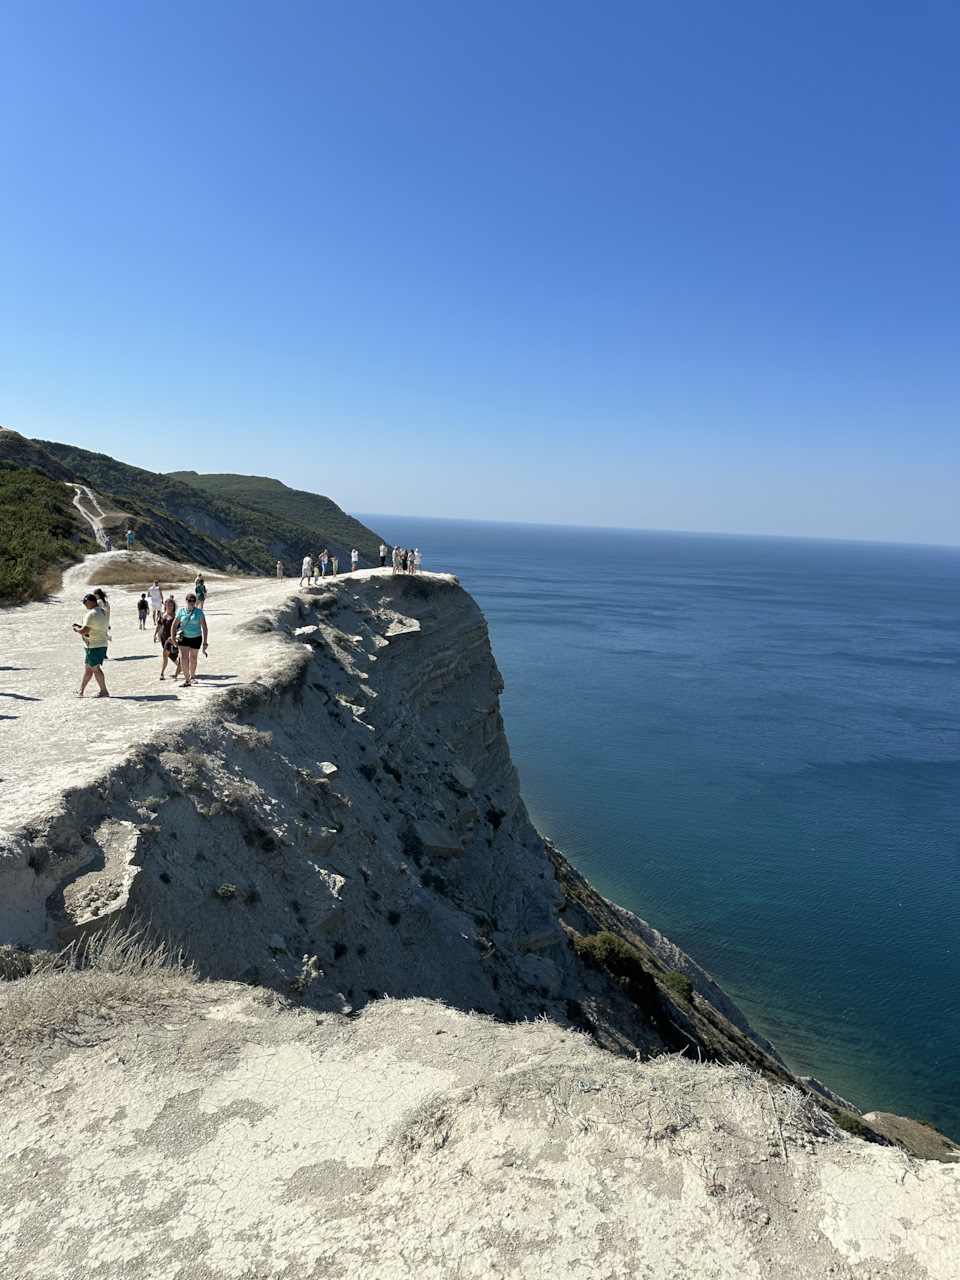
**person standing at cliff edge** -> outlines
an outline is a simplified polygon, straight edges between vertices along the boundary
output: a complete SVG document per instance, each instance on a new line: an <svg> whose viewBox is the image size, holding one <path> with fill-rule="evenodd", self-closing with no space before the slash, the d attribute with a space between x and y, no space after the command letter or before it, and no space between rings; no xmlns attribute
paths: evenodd
<svg viewBox="0 0 960 1280"><path fill-rule="evenodd" d="M132 552L135 540L135 534L132 529L128 529L126 533L126 548L128 552Z"/></svg>
<svg viewBox="0 0 960 1280"><path fill-rule="evenodd" d="M351 572L356 572L358 564L358 556L359 554L356 548L353 548L351 552Z"/></svg>
<svg viewBox="0 0 960 1280"><path fill-rule="evenodd" d="M284 574L284 568L282 562L278 559L276 566L276 576L278 580L283 578Z"/></svg>
<svg viewBox="0 0 960 1280"><path fill-rule="evenodd" d="M95 678L100 690L98 697L110 697L102 671L102 663L106 656L108 643L108 620L95 595L88 593L82 602L88 611L82 624L73 624L73 628L82 638L86 647L84 670L77 695L83 698L85 689L91 678Z"/></svg>
<svg viewBox="0 0 960 1280"><path fill-rule="evenodd" d="M385 567L388 550L387 544L381 543L379 548L380 562L380 568Z"/></svg>
<svg viewBox="0 0 960 1280"><path fill-rule="evenodd" d="M301 569L301 578L298 586L310 585L310 580L313 573L313 564L310 556L308 555L303 558Z"/></svg>

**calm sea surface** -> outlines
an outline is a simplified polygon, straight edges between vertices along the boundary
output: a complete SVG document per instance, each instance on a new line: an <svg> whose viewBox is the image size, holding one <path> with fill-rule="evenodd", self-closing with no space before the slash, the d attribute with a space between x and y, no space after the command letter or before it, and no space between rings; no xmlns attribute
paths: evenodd
<svg viewBox="0 0 960 1280"><path fill-rule="evenodd" d="M364 515L362 519L391 541L422 548L425 568L457 573L488 618L494 651L505 679L503 715L531 816L600 890L660 928L715 976L797 1072L814 1074L860 1107L929 1118L960 1139L960 549L912 546L590 529Z"/></svg>

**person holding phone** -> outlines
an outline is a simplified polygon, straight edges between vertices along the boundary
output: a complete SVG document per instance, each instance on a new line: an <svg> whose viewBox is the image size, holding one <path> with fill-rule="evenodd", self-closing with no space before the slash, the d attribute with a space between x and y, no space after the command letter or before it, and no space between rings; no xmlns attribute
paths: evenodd
<svg viewBox="0 0 960 1280"><path fill-rule="evenodd" d="M96 680L100 690L97 697L110 697L102 671L102 664L107 654L109 621L96 596L89 592L83 599L83 604L88 611L82 624L73 624L74 631L81 636L86 647L84 670L77 694L81 698L91 678Z"/></svg>
<svg viewBox="0 0 960 1280"><path fill-rule="evenodd" d="M191 592L185 596L185 605L176 612L174 628L174 637L179 650L182 673L184 677L181 687L188 687L195 681L198 652L202 645L204 655L207 656L208 636L207 625L203 611L198 605L196 594Z"/></svg>

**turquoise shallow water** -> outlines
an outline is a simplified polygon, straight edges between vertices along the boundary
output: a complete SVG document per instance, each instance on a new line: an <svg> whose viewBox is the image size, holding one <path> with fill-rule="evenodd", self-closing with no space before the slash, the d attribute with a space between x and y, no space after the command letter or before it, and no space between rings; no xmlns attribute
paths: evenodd
<svg viewBox="0 0 960 1280"><path fill-rule="evenodd" d="M483 608L506 684L502 710L531 815L596 886L664 931L715 975L798 1072L814 1074L859 1105L929 1118L957 1138L960 1132L960 549L515 525L364 515L363 520L402 545L420 545L427 568L455 572Z"/></svg>

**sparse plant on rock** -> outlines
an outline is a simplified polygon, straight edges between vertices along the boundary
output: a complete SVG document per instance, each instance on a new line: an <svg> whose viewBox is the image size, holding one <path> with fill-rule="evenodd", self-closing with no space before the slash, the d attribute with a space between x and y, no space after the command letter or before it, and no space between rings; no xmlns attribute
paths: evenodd
<svg viewBox="0 0 960 1280"><path fill-rule="evenodd" d="M214 896L223 901L227 901L235 899L238 895L238 891L235 885L228 883L224 883L214 890Z"/></svg>
<svg viewBox="0 0 960 1280"><path fill-rule="evenodd" d="M290 984L290 988L293 993L301 997L305 996L314 981L324 975L319 966L317 956L310 956L304 955L300 971Z"/></svg>

